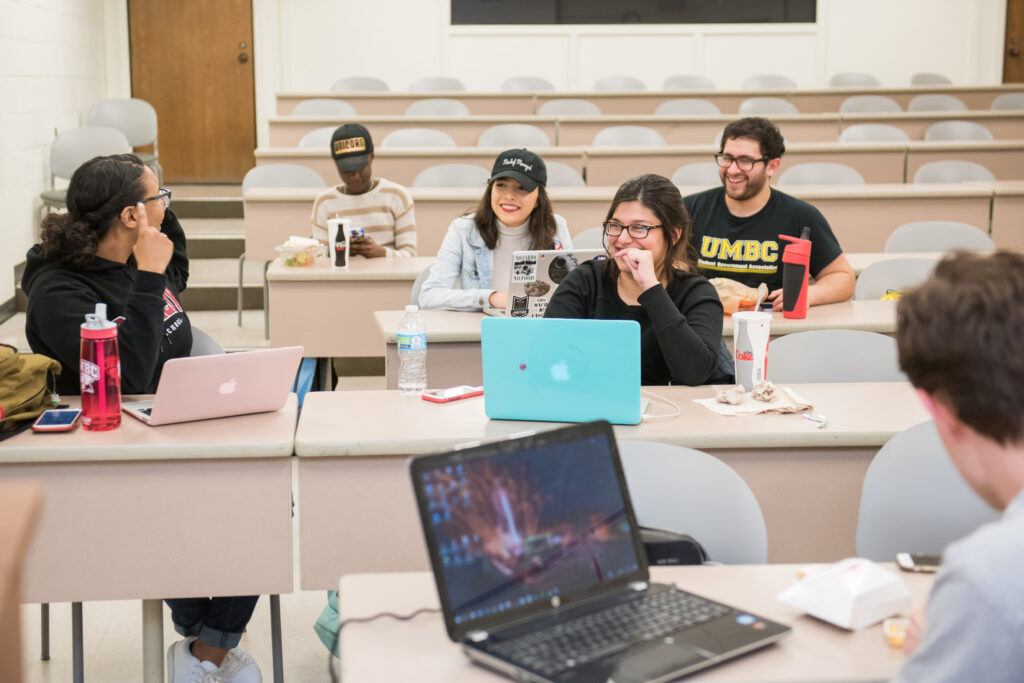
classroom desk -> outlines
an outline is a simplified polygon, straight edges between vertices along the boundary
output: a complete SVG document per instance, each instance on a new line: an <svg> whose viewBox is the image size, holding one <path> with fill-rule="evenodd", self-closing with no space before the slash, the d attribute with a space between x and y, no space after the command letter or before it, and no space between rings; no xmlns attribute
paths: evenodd
<svg viewBox="0 0 1024 683"><path fill-rule="evenodd" d="M296 453L299 458L300 580L302 590L335 588L339 575L357 572L423 570L428 566L405 460L408 455L451 449L459 444L504 438L531 430L553 428L558 424L486 419L483 397L437 405L390 390L356 392L318 392L307 394L296 434ZM660 441L706 450L733 467L750 486L763 511L768 529L768 562L834 561L855 554L856 520L864 474L875 453L892 435L929 418L909 383L792 384L817 412L828 416L828 426L822 430L800 415L719 416L692 402L694 398L714 397L713 387L652 387L651 391L680 405L681 416L630 426L615 426L616 438ZM667 415L671 410L655 400L650 412Z"/></svg>
<svg viewBox="0 0 1024 683"><path fill-rule="evenodd" d="M859 113L840 114L840 129L844 130L850 126L867 123L892 125L900 128L906 132L912 140L923 141L926 129L934 123L952 120L971 121L982 125L990 131L996 140L1019 140L1024 138L1024 118L1021 111L1005 110L990 111L986 110L917 112ZM781 130L788 140L789 136L780 124Z"/></svg>
<svg viewBox="0 0 1024 683"><path fill-rule="evenodd" d="M23 561L29 547L42 505L42 496L39 487L31 481L13 482L0 482L0 681L19 683L23 678L22 664L20 612Z"/></svg>
<svg viewBox="0 0 1024 683"><path fill-rule="evenodd" d="M301 338L307 357L363 357L380 355L380 336L374 325L373 314L375 310L401 308L409 303L413 283L420 272L435 261L433 257L367 259L353 256L348 270L332 271L327 258L320 258L313 267L287 267L279 258L273 262L267 272L269 291L269 321L270 343L272 347L289 346Z"/></svg>
<svg viewBox="0 0 1024 683"><path fill-rule="evenodd" d="M870 681L889 680L906 659L902 652L888 647L879 625L853 632L826 624L776 600L776 596L794 581L799 565L781 565L657 567L651 569L652 581L671 584L706 597L748 610L792 627L793 631L776 644L692 675L701 681L770 682ZM344 681L415 680L424 683L494 683L508 679L474 664L448 639L441 614L423 614L406 623L384 618L370 623L353 623L342 630L340 642L341 673ZM385 611L406 615L422 607L439 608L436 588L430 572L351 574L341 577L339 591L340 619L366 617ZM885 564L886 569L899 573L911 591L914 608L923 605L933 582L932 575L900 573L893 564Z"/></svg>
<svg viewBox="0 0 1024 683"><path fill-rule="evenodd" d="M431 388L440 388L462 384L477 385L482 384L480 339L480 320L484 317L483 313L434 310L423 310L421 314L428 332L428 383ZM773 313L771 332L773 338L798 332L829 329L853 329L891 335L896 331L896 301L849 300L839 303L810 307L806 319L785 318L781 312ZM396 390L399 362L396 341L397 327L404 313L400 310L378 310L372 314L378 330L377 344L378 354L384 342L386 388ZM723 331L727 347L732 348L733 328L731 317L725 317ZM291 343L307 345L296 337Z"/></svg>
<svg viewBox="0 0 1024 683"><path fill-rule="evenodd" d="M38 528L25 563L22 600L29 603L143 599L143 641L145 681L164 680L161 599L176 597L280 594L292 591L291 457L297 412L297 400L293 394L279 412L154 427L124 415L120 429L89 433L80 427L68 433L36 434L29 431L7 440L0 449L0 480L35 480L45 496ZM205 535L194 530L208 527L229 531ZM77 407L78 397L63 397L66 402ZM281 660L275 657L275 675Z"/></svg>
<svg viewBox="0 0 1024 683"><path fill-rule="evenodd" d="M933 142L913 141L907 145L906 174L906 182L913 182L914 175L920 167L927 163L943 160L957 160L968 161L980 164L992 172L999 181L1012 181L1024 178L1024 141L999 139L987 142L967 141Z"/></svg>
<svg viewBox="0 0 1024 683"><path fill-rule="evenodd" d="M882 95L895 99L905 110L913 96L925 93L938 93L954 95L964 101L970 109L986 110L1000 93L1024 91L1020 84L957 86L952 85L916 86L893 88L834 88L755 90L706 90L623 92L603 91L551 91L508 93L502 92L454 92L418 93L396 92L307 92L279 93L276 97L278 116L290 115L296 104L302 100L318 98L337 99L352 105L361 116L378 115L402 115L413 102L430 97L457 99L465 104L474 115L520 115L533 114L547 101L566 98L587 100L597 105L604 114L653 114L659 104L674 99L703 99L712 102L724 113L737 114L741 101L751 97L779 97L792 101L802 113L837 112L842 101L853 95Z"/></svg>

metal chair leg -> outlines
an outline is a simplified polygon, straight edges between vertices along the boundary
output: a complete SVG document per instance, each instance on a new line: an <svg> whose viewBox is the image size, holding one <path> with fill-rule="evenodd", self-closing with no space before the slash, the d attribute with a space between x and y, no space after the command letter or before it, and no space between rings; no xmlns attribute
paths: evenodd
<svg viewBox="0 0 1024 683"><path fill-rule="evenodd" d="M243 276L244 264L246 257L244 252L239 256L238 273L237 302L237 326L242 327L243 296Z"/></svg>
<svg viewBox="0 0 1024 683"><path fill-rule="evenodd" d="M50 661L50 636L49 613L49 603L42 603L40 606L41 650L40 660L44 661Z"/></svg>
<svg viewBox="0 0 1024 683"><path fill-rule="evenodd" d="M84 683L83 624L82 602L71 602L72 614L72 645L73 683Z"/></svg>
<svg viewBox="0 0 1024 683"><path fill-rule="evenodd" d="M280 601L280 595L270 595L271 626L272 644L273 668L273 677L274 683L283 683L283 659L282 636Z"/></svg>
<svg viewBox="0 0 1024 683"><path fill-rule="evenodd" d="M269 339L269 285L267 277L267 272L271 261L265 261L263 269L263 305L265 334L265 339Z"/></svg>

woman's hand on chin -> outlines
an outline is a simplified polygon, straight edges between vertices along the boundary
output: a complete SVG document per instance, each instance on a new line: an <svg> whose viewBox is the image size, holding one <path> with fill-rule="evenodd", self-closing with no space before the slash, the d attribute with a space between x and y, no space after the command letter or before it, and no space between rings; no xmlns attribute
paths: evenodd
<svg viewBox="0 0 1024 683"><path fill-rule="evenodd" d="M653 260L653 256L650 251L636 248L626 248L615 253L614 256L622 271L629 274L638 285L645 291L659 283Z"/></svg>
<svg viewBox="0 0 1024 683"><path fill-rule="evenodd" d="M172 242L165 234L160 231L159 226L150 226L144 206L140 203L136 205L137 227L138 235L133 250L138 270L163 273L168 265L173 254L174 246Z"/></svg>

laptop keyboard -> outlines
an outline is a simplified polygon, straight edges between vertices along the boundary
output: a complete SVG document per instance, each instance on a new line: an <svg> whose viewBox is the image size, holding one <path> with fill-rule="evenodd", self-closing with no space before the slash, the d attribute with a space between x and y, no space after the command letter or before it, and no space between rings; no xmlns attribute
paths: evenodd
<svg viewBox="0 0 1024 683"><path fill-rule="evenodd" d="M621 652L638 642L656 639L682 629L716 619L730 612L730 608L678 590L668 590L655 593L647 593L638 599L518 638L494 644L487 650L506 660L548 676Z"/></svg>

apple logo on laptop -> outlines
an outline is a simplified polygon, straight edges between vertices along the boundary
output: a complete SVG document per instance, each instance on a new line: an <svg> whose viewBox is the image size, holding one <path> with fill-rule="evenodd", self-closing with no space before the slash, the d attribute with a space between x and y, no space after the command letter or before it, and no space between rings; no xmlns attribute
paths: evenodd
<svg viewBox="0 0 1024 683"><path fill-rule="evenodd" d="M551 370L550 370L552 378L556 381L565 382L570 380L570 375L569 366L564 359L551 366Z"/></svg>
<svg viewBox="0 0 1024 683"><path fill-rule="evenodd" d="M219 388L219 393L222 395L226 395L235 393L237 386L237 379L232 379L221 384Z"/></svg>

